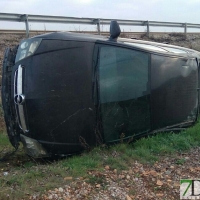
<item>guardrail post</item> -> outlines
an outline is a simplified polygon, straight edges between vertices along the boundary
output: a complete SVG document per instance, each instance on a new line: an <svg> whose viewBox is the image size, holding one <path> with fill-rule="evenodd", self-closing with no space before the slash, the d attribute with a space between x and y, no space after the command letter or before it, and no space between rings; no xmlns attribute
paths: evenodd
<svg viewBox="0 0 200 200"><path fill-rule="evenodd" d="M28 16L27 14L25 18L26 32L26 37L29 38L29 27Z"/></svg>
<svg viewBox="0 0 200 200"><path fill-rule="evenodd" d="M96 24L97 25L97 29L99 36L100 34L100 19L93 19L93 24Z"/></svg>
<svg viewBox="0 0 200 200"><path fill-rule="evenodd" d="M149 25L149 21L147 21L147 36L149 39L150 35L150 30Z"/></svg>
<svg viewBox="0 0 200 200"><path fill-rule="evenodd" d="M100 19L98 19L97 22L97 26L98 34L100 35L101 34L100 31Z"/></svg>
<svg viewBox="0 0 200 200"><path fill-rule="evenodd" d="M22 22L23 20L25 22L26 30L26 37L29 38L29 28L28 15L21 15L20 17Z"/></svg>
<svg viewBox="0 0 200 200"><path fill-rule="evenodd" d="M184 29L185 39L187 39L187 23L184 24Z"/></svg>

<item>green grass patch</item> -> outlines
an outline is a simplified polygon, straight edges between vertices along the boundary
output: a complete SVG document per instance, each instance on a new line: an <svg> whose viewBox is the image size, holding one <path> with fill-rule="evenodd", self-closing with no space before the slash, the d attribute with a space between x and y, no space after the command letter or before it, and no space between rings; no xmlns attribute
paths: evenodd
<svg viewBox="0 0 200 200"><path fill-rule="evenodd" d="M5 147L9 147L10 145L10 144L7 134L4 132L0 132L0 148Z"/></svg>

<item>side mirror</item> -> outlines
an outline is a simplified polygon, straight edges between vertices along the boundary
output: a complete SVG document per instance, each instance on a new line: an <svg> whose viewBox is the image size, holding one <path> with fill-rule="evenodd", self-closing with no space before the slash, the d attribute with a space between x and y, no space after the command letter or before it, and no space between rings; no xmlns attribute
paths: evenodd
<svg viewBox="0 0 200 200"><path fill-rule="evenodd" d="M117 21L111 21L110 26L110 39L113 40L117 40L117 39L121 32L119 25Z"/></svg>

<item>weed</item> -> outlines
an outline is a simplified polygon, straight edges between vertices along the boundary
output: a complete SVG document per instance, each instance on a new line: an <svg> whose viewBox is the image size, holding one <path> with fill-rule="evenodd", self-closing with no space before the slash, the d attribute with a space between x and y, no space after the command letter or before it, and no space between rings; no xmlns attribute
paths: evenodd
<svg viewBox="0 0 200 200"><path fill-rule="evenodd" d="M88 176L87 182L93 185L96 184L101 184L102 185L103 184L105 180L104 181L104 177L100 176L102 177L96 176Z"/></svg>
<svg viewBox="0 0 200 200"><path fill-rule="evenodd" d="M183 158L179 159L175 162L175 163L179 165L182 165L187 161Z"/></svg>
<svg viewBox="0 0 200 200"><path fill-rule="evenodd" d="M24 163L24 168L29 168L34 166L36 164L31 161L29 162Z"/></svg>
<svg viewBox="0 0 200 200"><path fill-rule="evenodd" d="M184 39L185 35L184 33L176 32L172 32L174 33L169 33L169 36L174 37L183 37Z"/></svg>
<svg viewBox="0 0 200 200"><path fill-rule="evenodd" d="M108 157L105 162L105 166L106 165L110 166L113 170L114 169L120 170L119 171L128 169L128 166L126 162L119 157L118 158L116 157L112 158L114 157Z"/></svg>
<svg viewBox="0 0 200 200"><path fill-rule="evenodd" d="M135 173L135 177L138 178L141 176L139 173Z"/></svg>
<svg viewBox="0 0 200 200"><path fill-rule="evenodd" d="M96 159L94 158L96 157L91 157L88 155L84 154L84 155L77 157L79 156L74 156L71 158L66 160L60 161L62 162L62 166L67 168L70 173L75 176L79 175L79 176L83 175L88 171L86 170L91 170L96 168L100 165L100 161Z"/></svg>
<svg viewBox="0 0 200 200"><path fill-rule="evenodd" d="M133 197L136 193L136 190L133 188L132 187L129 191L129 195L133 195Z"/></svg>

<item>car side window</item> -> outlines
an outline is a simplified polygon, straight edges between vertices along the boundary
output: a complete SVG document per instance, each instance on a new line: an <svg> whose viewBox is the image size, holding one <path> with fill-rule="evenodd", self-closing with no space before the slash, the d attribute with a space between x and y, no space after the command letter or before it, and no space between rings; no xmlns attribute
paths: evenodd
<svg viewBox="0 0 200 200"><path fill-rule="evenodd" d="M100 56L99 72L100 80L100 97L101 103L121 101L132 99L135 99L144 95L148 90L148 54L141 52L136 51L117 47L101 47Z"/></svg>

